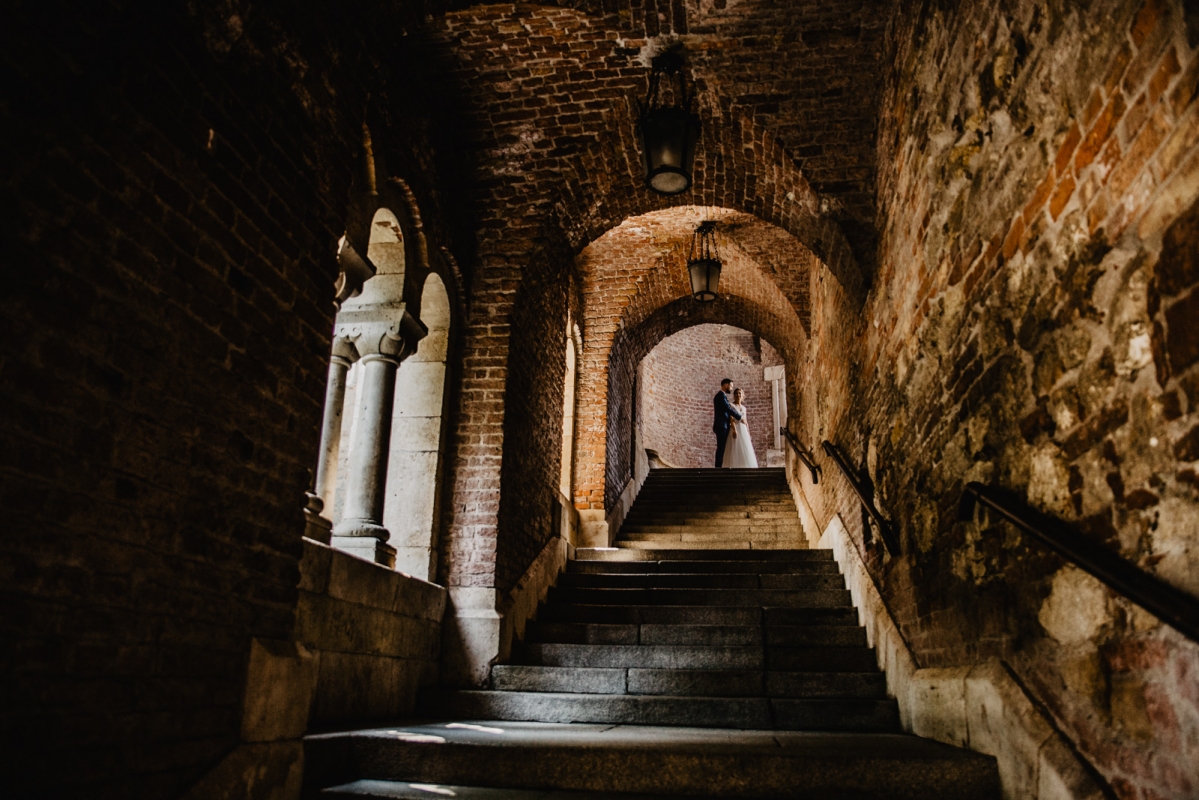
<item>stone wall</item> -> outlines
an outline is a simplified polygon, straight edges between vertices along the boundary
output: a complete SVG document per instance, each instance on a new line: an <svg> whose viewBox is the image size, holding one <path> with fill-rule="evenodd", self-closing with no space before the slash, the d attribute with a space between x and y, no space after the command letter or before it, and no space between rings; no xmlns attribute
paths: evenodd
<svg viewBox="0 0 1199 800"><path fill-rule="evenodd" d="M763 368L781 363L781 359L770 344L741 329L718 325L700 325L670 336L657 345L642 361L639 374L636 422L640 429L642 447L654 450L668 463L676 467L712 467L715 445L712 430L712 399L723 377L733 378L734 386L744 389L751 436L760 465L766 467L767 451L774 443L772 385L763 380Z"/></svg>
<svg viewBox="0 0 1199 800"><path fill-rule="evenodd" d="M900 8L890 35L891 60L879 137L882 244L879 272L864 308L859 309L826 271L813 287L812 345L797 432L813 448L823 437L837 442L879 489L879 507L897 523L905 554L893 559L876 542L863 545L862 513L827 461L823 485L803 490L821 529L840 512L919 667L960 667L1001 659L1118 797L1191 797L1199 787L1193 743L1199 736L1198 646L1004 525L956 521L956 504L965 480L1007 486L1153 575L1197 595L1199 528L1194 475L1196 326L1189 306L1196 281L1194 203L1199 190L1197 22L1179 3L1152 0L1143 4L1109 2L1053 7L1037 3L924 4Z"/></svg>
<svg viewBox="0 0 1199 800"><path fill-rule="evenodd" d="M233 2L186 15L179 3L11 4L0 33L6 78L0 120L5 288L0 299L0 487L9 532L0 544L4 599L2 729L8 757L22 768L3 779L11 791L66 792L63 783L90 797L177 797L239 743L251 642L286 642L294 631L304 494L315 459L331 324L336 245L345 228L369 93L381 127L402 112L404 130L377 137L394 175L403 174L428 213L426 229L437 229L419 100L386 83L376 33L395 36L408 22L401 7L370 4L350 13Z"/></svg>
<svg viewBox="0 0 1199 800"><path fill-rule="evenodd" d="M343 722L396 717L413 713L419 689L437 684L441 642L441 623L446 604L446 589L306 539L304 545L294 637L320 661L308 721L309 731Z"/></svg>

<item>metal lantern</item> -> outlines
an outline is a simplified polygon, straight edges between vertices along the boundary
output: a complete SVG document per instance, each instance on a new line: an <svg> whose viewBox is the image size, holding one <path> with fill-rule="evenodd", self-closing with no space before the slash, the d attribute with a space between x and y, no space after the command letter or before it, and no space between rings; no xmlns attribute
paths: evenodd
<svg viewBox="0 0 1199 800"><path fill-rule="evenodd" d="M652 62L648 91L641 109L638 131L641 142L647 187L660 194L675 195L691 188L695 151L700 132L700 119L691 109L693 98L686 89L682 55L677 51L669 51L655 57Z"/></svg>
<svg viewBox="0 0 1199 800"><path fill-rule="evenodd" d="M718 287L722 266L718 253L715 232L715 222L705 221L694 231L688 263L688 268L693 296L697 301L708 302L718 298Z"/></svg>

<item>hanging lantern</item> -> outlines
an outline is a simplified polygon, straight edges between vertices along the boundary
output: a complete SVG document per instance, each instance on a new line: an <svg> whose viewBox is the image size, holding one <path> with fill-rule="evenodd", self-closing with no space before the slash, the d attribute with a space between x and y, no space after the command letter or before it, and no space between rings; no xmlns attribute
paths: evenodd
<svg viewBox="0 0 1199 800"><path fill-rule="evenodd" d="M688 263L688 269L693 296L697 301L708 302L718 298L718 287L722 266L718 253L715 232L715 222L705 221L694 231Z"/></svg>
<svg viewBox="0 0 1199 800"><path fill-rule="evenodd" d="M696 144L700 133L700 119L691 109L693 98L686 90L682 55L676 50L663 53L653 58L647 95L641 109L638 131L641 142L647 187L660 194L669 195L680 194L691 187Z"/></svg>

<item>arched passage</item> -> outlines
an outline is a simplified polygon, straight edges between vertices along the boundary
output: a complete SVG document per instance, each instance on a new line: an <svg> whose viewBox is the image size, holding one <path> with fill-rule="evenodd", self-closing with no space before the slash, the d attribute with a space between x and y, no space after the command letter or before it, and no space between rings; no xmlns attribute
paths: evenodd
<svg viewBox="0 0 1199 800"><path fill-rule="evenodd" d="M638 331L658 330L688 320L737 325L766 338L792 359L806 342L812 272L822 268L820 261L790 234L753 216L723 208L678 207L630 218L589 245L575 260L582 284L586 330L578 400L575 502L589 536L604 538L603 522L610 519L620 497L628 495L635 449L631 440L632 390L637 365L653 344L629 359L618 348L632 347ZM699 304L691 298L686 269L687 248L694 228L702 219L716 219L724 268L721 279L722 300ZM660 317L667 307L674 318ZM763 331L764 326L777 330L773 335ZM653 345L667 334L659 331Z"/></svg>
<svg viewBox="0 0 1199 800"><path fill-rule="evenodd" d="M748 331L771 343L782 358L788 374L797 375L807 347L807 338L794 315L787 317L766 306L740 297L724 295L711 303L697 303L689 297L680 298L660 308L639 325L621 330L614 339L607 365L606 422L603 432L605 450L603 462L591 466L602 468L605 482L605 506L603 512L614 528L623 516L620 505L631 500L636 467L632 459L633 448L636 377L638 365L664 338L694 326L708 324L729 324ZM797 387L792 383L790 390L794 395Z"/></svg>

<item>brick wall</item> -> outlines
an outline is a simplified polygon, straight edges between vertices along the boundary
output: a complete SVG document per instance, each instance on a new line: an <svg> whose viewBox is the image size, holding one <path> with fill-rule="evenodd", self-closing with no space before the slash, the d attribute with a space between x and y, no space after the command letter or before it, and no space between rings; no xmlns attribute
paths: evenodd
<svg viewBox="0 0 1199 800"><path fill-rule="evenodd" d="M0 780L18 796L31 786L53 795L67 782L89 797L176 797L236 743L246 662L252 637L287 639L293 628L299 572L302 497L315 456L331 321L335 245L344 228L367 92L380 102L389 95L379 71L368 69L371 29L346 15L228 4L194 18L161 4L64 4L40 2L6 8L0 53L7 74L0 111L5 286L0 301L0 482L8 532L0 545L4 603L2 729L9 762L22 765ZM420 113L409 106L407 132L386 138L400 151L421 135ZM406 24L401 12L371 7L374 22L394 33ZM396 169L430 163L427 156L390 159ZM435 180L412 174L417 193L427 192Z"/></svg>
<svg viewBox="0 0 1199 800"><path fill-rule="evenodd" d="M502 474L497 548L496 585L507 590L518 580L558 530L554 513L561 475L563 398L565 389L567 320L571 307L571 273L558 267L569 259L560 252L540 259L524 272L513 316L513 331L509 347L509 376L505 394L505 440L520 444L506 449Z"/></svg>
<svg viewBox="0 0 1199 800"><path fill-rule="evenodd" d="M636 418L643 446L656 451L669 463L677 467L712 467L715 444L712 432L712 400L723 377L732 378L736 387L744 390L751 437L760 466L766 466L766 450L774 445L772 384L763 380L763 367L783 363L772 346L748 331L721 325L699 325L665 338L641 362L637 386L638 393Z"/></svg>
<svg viewBox="0 0 1199 800"><path fill-rule="evenodd" d="M1199 647L1004 526L956 522L956 503L964 480L1004 485L1165 581L1197 595L1196 429L1192 299L1195 240L1199 64L1194 48L1199 21L1176 2L1142 3L1102 2L1056 9L1032 2L901 9L893 26L879 143L882 238L879 274L863 309L826 273L813 279L812 342L797 430L813 446L823 436L839 443L879 488L880 506L897 524L906 555L892 560L874 543L864 552L889 607L923 667L1002 658L1121 798L1193 797L1199 778L1190 744L1199 734L1195 664ZM808 493L821 520L840 512L861 543L862 514L839 477Z"/></svg>

